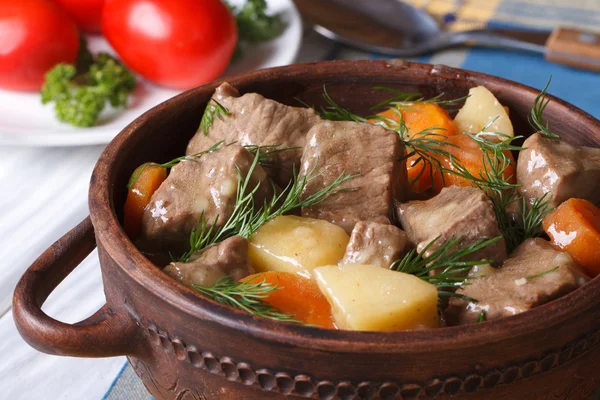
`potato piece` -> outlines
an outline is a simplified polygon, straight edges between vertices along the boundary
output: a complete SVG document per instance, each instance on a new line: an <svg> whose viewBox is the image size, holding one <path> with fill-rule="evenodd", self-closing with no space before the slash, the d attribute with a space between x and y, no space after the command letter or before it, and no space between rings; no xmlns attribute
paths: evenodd
<svg viewBox="0 0 600 400"><path fill-rule="evenodd" d="M312 269L321 266L335 264L343 258L349 237L343 228L323 220L294 216L280 216L264 225L250 238L249 255L251 263L257 272L275 271L282 272L292 272L308 278L312 278Z"/></svg>
<svg viewBox="0 0 600 400"><path fill-rule="evenodd" d="M455 118L458 129L462 132L476 133L481 131L486 125L494 121L486 131L491 132L497 132L513 137L514 133L513 127L507 112L492 93L482 85L469 90L470 97L466 99L464 106L459 111Z"/></svg>
<svg viewBox="0 0 600 400"><path fill-rule="evenodd" d="M316 268L313 272L320 288L332 307L332 312L336 324L339 329L371 331L391 331L425 329L439 327L439 320L437 310L438 293L436 287L414 276L370 265L356 264L347 264L339 266L328 266Z"/></svg>

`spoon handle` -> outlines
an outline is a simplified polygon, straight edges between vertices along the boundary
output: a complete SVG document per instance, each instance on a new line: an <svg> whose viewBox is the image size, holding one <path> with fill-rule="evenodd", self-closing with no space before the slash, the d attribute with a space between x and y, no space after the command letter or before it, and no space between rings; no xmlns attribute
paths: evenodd
<svg viewBox="0 0 600 400"><path fill-rule="evenodd" d="M550 33L500 29L486 29L452 33L446 38L451 45L467 44L467 45L514 49L544 54L547 59L554 62L588 70L600 71L600 35L592 32L577 29L557 27Z"/></svg>

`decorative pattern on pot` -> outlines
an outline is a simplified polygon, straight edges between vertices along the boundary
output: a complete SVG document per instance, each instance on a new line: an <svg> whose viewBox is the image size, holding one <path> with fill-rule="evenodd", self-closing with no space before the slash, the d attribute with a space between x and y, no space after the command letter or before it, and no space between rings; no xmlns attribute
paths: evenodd
<svg viewBox="0 0 600 400"><path fill-rule="evenodd" d="M151 342L158 346L167 354L172 354L180 361L187 362L212 374L222 376L228 380L250 386L257 386L263 390L322 400L331 400L337 398L345 400L356 399L364 400L375 398L404 400L422 398L435 398L441 395L453 396L459 394L491 389L542 373L547 372L581 356L598 346L600 342L600 331L589 334L556 350L546 353L537 359L529 359L513 363L502 368L483 371L478 367L471 373L465 376L434 377L426 383L377 382L367 381L358 382L320 380L305 374L292 376L285 372L280 372L254 367L244 362L237 362L228 356L218 357L207 351L202 351L193 345L188 345L178 338L174 338L165 331L151 323L143 328L148 332ZM154 384L159 392L167 391L192 394L201 400L205 398L196 388L191 389L177 388L177 381L174 388L158 387L149 369L138 360L132 365L138 374ZM582 391L583 398L590 395L592 389Z"/></svg>

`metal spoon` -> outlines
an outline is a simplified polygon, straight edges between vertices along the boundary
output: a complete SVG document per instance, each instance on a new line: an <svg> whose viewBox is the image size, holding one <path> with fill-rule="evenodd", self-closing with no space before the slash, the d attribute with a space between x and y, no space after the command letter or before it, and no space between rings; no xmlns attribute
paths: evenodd
<svg viewBox="0 0 600 400"><path fill-rule="evenodd" d="M590 69L600 70L600 36L589 32L569 30L558 27L553 33L518 30L496 29L481 29L458 32L444 31L433 17L426 12L398 0L295 0L296 5L307 22L312 23L318 33L328 38L365 51L381 53L397 57L412 57L455 46L479 46L512 49L540 53L555 61Z"/></svg>

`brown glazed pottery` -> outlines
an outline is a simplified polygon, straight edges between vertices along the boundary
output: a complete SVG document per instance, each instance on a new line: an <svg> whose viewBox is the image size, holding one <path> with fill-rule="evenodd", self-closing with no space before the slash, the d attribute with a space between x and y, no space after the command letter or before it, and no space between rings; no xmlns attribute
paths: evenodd
<svg viewBox="0 0 600 400"><path fill-rule="evenodd" d="M215 82L184 93L156 107L133 122L110 143L98 161L91 180L89 200L90 216L41 255L20 280L14 295L14 318L20 333L29 344L43 352L64 356L99 357L126 355L152 395L159 399L278 399L282 398L345 399L424 399L454 397L462 399L589 399L600 382L600 278L565 296L521 315L473 325L421 331L387 333L338 331L280 323L254 317L213 302L167 276L140 253L124 233L120 223L128 178L136 166L148 161L165 162L184 153L187 142L197 130L205 105L220 82ZM526 122L538 90L488 75L453 68L393 61L339 61L297 65L254 72L227 80L242 92L257 92L286 104L299 105L298 100L318 107L323 105L323 84L338 103L357 112L368 112L368 106L378 103L384 94L371 88L382 85L431 96L444 92L449 99L466 95L470 87L485 85L508 107L517 134L528 135L533 131ZM97 313L76 325L64 324L46 315L40 307L53 290L94 247L98 247L107 303ZM571 143L600 147L600 122L584 112L552 96L545 113L553 129Z"/></svg>

